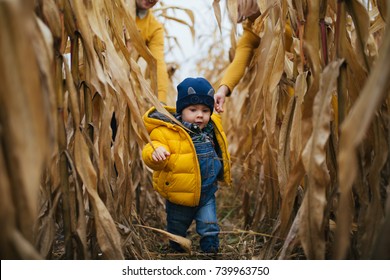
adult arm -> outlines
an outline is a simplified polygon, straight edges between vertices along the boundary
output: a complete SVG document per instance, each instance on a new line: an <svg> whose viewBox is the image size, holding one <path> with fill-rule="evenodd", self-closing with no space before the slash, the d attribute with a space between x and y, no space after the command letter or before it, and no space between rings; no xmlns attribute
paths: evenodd
<svg viewBox="0 0 390 280"><path fill-rule="evenodd" d="M152 54L155 58L157 63L157 75L158 95L158 100L166 104L167 100L168 77L164 54L164 30L161 24L158 24L159 26L153 33L148 46Z"/></svg>
<svg viewBox="0 0 390 280"><path fill-rule="evenodd" d="M214 96L215 102L215 108L217 112L223 112L223 105L225 101L225 97L230 95L233 90L243 76L246 68L249 64L254 54L254 50L258 47L260 42L260 38L256 34L251 31L249 26L246 25L242 36L239 40L234 58L232 62L228 67L221 81L219 88Z"/></svg>

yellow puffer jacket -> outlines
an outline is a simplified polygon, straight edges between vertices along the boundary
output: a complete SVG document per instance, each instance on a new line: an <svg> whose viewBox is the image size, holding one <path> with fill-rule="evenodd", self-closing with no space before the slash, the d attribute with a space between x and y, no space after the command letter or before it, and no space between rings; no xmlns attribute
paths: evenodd
<svg viewBox="0 0 390 280"><path fill-rule="evenodd" d="M190 136L182 126L159 119L149 117L151 113L156 110L153 106L143 117L144 122L151 139L151 143L146 144L142 152L142 157L147 166L154 170L153 175L153 185L154 189L171 202L176 204L188 206L196 206L199 204L201 189L201 176L200 169L194 145ZM223 181L231 186L230 162L230 158L226 136L223 130L220 116L216 114L212 114L211 119L214 125L214 130L217 141L222 151L223 167ZM171 155L164 161L154 162L151 155L156 147L163 146ZM165 107L170 113L175 114L175 108L171 107Z"/></svg>

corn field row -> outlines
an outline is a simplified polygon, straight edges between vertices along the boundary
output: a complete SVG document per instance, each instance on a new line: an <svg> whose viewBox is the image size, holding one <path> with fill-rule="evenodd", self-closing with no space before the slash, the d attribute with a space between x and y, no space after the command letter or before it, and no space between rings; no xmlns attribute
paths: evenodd
<svg viewBox="0 0 390 280"><path fill-rule="evenodd" d="M141 149L149 139L140 117L151 105L162 108L156 97L156 63L141 38L135 24L135 2L127 0L50 0L22 1L0 0L0 134L1 138L0 161L0 259L57 259L55 249L57 240L63 240L62 259L152 259L154 255L145 239L153 233L167 235L156 221L164 220L164 201L152 190L150 172L143 163L140 155ZM390 6L386 0L367 1L353 0L258 0L263 17L256 22L261 42L245 75L227 102L223 116L232 156L234 187L230 192L238 194L241 200L240 214L244 220L241 230L253 233L263 233L262 250L251 257L258 259L289 259L296 250L301 248L306 259L390 259L390 245L387 237L390 232L389 184L390 172L389 155L390 133L389 129L390 39L386 16L390 14ZM217 86L229 61L218 50L217 41L208 58L199 63L199 72ZM156 12L160 21L169 20L168 11L176 8L161 4ZM235 22L235 0L226 0L230 16ZM209 1L214 7L215 17L220 24L219 0ZM293 30L292 38L285 38L286 21ZM114 118L117 126L115 135L110 126ZM293 47L286 49L285 41L291 39ZM171 84L170 97L174 101L175 91ZM232 38L233 53L236 39L233 33Z"/></svg>

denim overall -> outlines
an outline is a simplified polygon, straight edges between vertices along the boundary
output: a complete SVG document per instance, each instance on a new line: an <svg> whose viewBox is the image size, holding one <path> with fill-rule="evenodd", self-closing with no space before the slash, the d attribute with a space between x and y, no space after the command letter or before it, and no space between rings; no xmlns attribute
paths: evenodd
<svg viewBox="0 0 390 280"><path fill-rule="evenodd" d="M185 206L174 204L168 201L166 205L167 217L167 228L168 232L185 237L190 226L194 219L196 222L196 230L200 237L200 247L203 252L217 252L219 247L219 240L218 235L220 230L218 224L216 212L216 206L215 193L218 189L217 180L217 176L221 169L222 165L213 146L213 142L194 142L195 147L201 171L201 176L202 180L200 201L198 206L192 207ZM171 247L177 251L183 251L177 243L170 241Z"/></svg>

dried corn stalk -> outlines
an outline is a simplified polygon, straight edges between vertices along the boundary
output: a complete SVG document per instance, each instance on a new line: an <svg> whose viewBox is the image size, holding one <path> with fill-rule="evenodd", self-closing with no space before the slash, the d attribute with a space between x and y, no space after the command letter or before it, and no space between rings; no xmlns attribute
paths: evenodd
<svg viewBox="0 0 390 280"><path fill-rule="evenodd" d="M389 143L387 119L388 115L388 95L389 90L386 60L388 35L381 20L386 13L386 1L357 1L317 1L294 0L286 1L258 1L262 10L272 9L261 23L265 28L258 28L261 42L245 75L227 102L224 117L232 153L233 167L239 170L236 174L237 189L243 190L246 220L252 228L268 230L285 239L290 231L288 244L284 247L298 246L291 239L299 240L307 258L369 258L373 253L373 247L379 234L383 235L384 207L389 174L388 147ZM284 22L288 22L293 31L292 35L293 43L291 50L282 49L280 42L287 40ZM274 258L277 254L277 238L269 240L267 250L259 257ZM294 95L288 94L290 88L294 88ZM372 97L374 90L378 93L377 98ZM353 247L348 251L352 243L360 249ZM283 258L290 258L284 251Z"/></svg>

